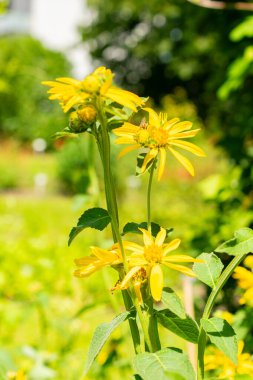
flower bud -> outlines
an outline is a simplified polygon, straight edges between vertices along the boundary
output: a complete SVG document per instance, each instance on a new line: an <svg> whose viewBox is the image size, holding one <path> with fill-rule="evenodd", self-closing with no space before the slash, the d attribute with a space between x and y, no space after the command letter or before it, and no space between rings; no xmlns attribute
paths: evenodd
<svg viewBox="0 0 253 380"><path fill-rule="evenodd" d="M75 111L70 114L69 125L69 129L73 132L80 133L86 131L88 127L88 125L83 122L80 118L78 114L78 111Z"/></svg>
<svg viewBox="0 0 253 380"><path fill-rule="evenodd" d="M100 90L101 85L100 81L97 76L90 74L92 75L88 75L82 82L82 87L84 91L92 94L98 92L99 88Z"/></svg>
<svg viewBox="0 0 253 380"><path fill-rule="evenodd" d="M80 109L78 109L77 113L79 117L80 120L87 124L89 124L93 123L96 119L97 113L94 107L90 106L87 106Z"/></svg>

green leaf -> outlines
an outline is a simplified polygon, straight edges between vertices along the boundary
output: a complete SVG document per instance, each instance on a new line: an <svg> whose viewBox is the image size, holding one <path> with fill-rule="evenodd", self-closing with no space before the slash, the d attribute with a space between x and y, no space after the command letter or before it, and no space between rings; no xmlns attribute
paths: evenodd
<svg viewBox="0 0 253 380"><path fill-rule="evenodd" d="M215 317L208 319L202 319L201 324L204 330L207 334L211 342L217 346L229 359L231 359L234 364L237 364L237 357L238 353L237 338L235 333L233 329L227 321L220 318Z"/></svg>
<svg viewBox="0 0 253 380"><path fill-rule="evenodd" d="M76 227L73 227L69 235L69 238L68 245L70 245L74 238L84 229L89 227L92 228L102 231L110 222L110 217L107 211L107 210L100 208L93 208L87 210L83 213L79 219Z"/></svg>
<svg viewBox="0 0 253 380"><path fill-rule="evenodd" d="M187 341L194 343L198 343L199 332L199 328L197 324L191 317L187 316L184 318L180 318L173 315L173 313L170 313L163 311L156 313L159 322L160 324L175 334L179 336Z"/></svg>
<svg viewBox="0 0 253 380"><path fill-rule="evenodd" d="M148 163L144 172L141 172L141 169L145 158L147 154L147 152L145 153L140 153L137 157L136 171L135 175L138 176L139 176L145 173L152 165L154 161L154 159L153 159Z"/></svg>
<svg viewBox="0 0 253 380"><path fill-rule="evenodd" d="M213 253L203 253L196 258L203 260L205 262L201 263L197 263L199 262L194 263L193 268L192 268L198 279L212 288L214 288L224 266L223 265L220 259Z"/></svg>
<svg viewBox="0 0 253 380"><path fill-rule="evenodd" d="M92 338L92 340L89 349L86 362L85 375L88 372L93 362L101 350L107 340L113 331L123 322L129 317L130 313L131 312L125 312L120 314L111 321L112 322L102 324L97 327Z"/></svg>
<svg viewBox="0 0 253 380"><path fill-rule="evenodd" d="M161 350L154 353L143 353L136 356L133 364L135 373L139 374L143 380L152 380L156 379L163 380L195 380L195 374L187 355L176 349L170 348L166 348Z"/></svg>
<svg viewBox="0 0 253 380"><path fill-rule="evenodd" d="M142 234L142 232L138 229L141 228L148 229L147 222L138 223L132 222L130 222L126 224L123 229L122 236L128 233ZM152 236L156 237L156 236L160 230L161 226L159 224L152 222L151 223L151 232ZM173 228L166 228L166 238L173 230Z"/></svg>
<svg viewBox="0 0 253 380"><path fill-rule="evenodd" d="M185 310L180 298L179 297L174 291L174 290L168 287L164 287L162 294L162 297L160 302L154 303L154 307L156 311L161 311L166 309L170 311L180 318L186 318L186 315Z"/></svg>
<svg viewBox="0 0 253 380"><path fill-rule="evenodd" d="M215 252L222 253L226 253L229 255L235 256L243 254L247 254L253 252L253 230L249 228L241 228L234 233L234 238L227 241L222 244L217 248L216 247Z"/></svg>

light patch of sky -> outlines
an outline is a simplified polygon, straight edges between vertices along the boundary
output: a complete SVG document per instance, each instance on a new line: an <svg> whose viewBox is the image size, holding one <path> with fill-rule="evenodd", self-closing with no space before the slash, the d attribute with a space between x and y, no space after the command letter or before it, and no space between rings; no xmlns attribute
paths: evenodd
<svg viewBox="0 0 253 380"><path fill-rule="evenodd" d="M89 21L92 15L87 8L84 0L32 0L31 6L30 30L32 35L42 41L46 46L55 50L59 50L65 53L73 65L73 75L80 79L86 75L92 70L92 66L88 51L83 44L79 47L80 40L80 36L77 29L79 25L83 25Z"/></svg>

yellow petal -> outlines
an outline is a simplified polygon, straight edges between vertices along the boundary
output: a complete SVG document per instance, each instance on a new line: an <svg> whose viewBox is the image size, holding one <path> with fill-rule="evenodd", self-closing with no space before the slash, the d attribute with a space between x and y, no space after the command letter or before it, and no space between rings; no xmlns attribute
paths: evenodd
<svg viewBox="0 0 253 380"><path fill-rule="evenodd" d="M150 153L147 153L145 157L141 168L141 172L144 173L146 169L146 168L150 161L154 159L157 155L158 153L158 149L152 149L148 152Z"/></svg>
<svg viewBox="0 0 253 380"><path fill-rule="evenodd" d="M166 161L166 152L165 148L160 148L159 150L160 154L160 158L158 170L158 180L159 182L163 174Z"/></svg>
<svg viewBox="0 0 253 380"><path fill-rule="evenodd" d="M128 285L129 282L132 278L141 268L141 266L136 266L132 268L126 275L123 280L121 284L121 287L124 288Z"/></svg>
<svg viewBox="0 0 253 380"><path fill-rule="evenodd" d="M142 253L144 252L144 248L140 245L136 243L125 241L123 241L123 244L124 248L137 253Z"/></svg>
<svg viewBox="0 0 253 380"><path fill-rule="evenodd" d="M172 133L178 133L184 131L186 131L192 128L192 122L186 121L182 121L184 122L181 122L172 127L171 132Z"/></svg>
<svg viewBox="0 0 253 380"><path fill-rule="evenodd" d="M100 90L100 94L102 95L106 94L106 93L108 90L112 85L113 76L111 75L105 82L101 87Z"/></svg>
<svg viewBox="0 0 253 380"><path fill-rule="evenodd" d="M136 134L139 132L140 129L141 128L133 124L129 123L124 123L122 127L117 128L113 129L113 133L118 136L122 136Z"/></svg>
<svg viewBox="0 0 253 380"><path fill-rule="evenodd" d="M188 151L196 155L201 157L205 157L206 156L203 150L196 145L191 143L187 141L174 140L169 143L172 145L174 145L178 147Z"/></svg>
<svg viewBox="0 0 253 380"><path fill-rule="evenodd" d="M136 149L140 148L140 145L136 144L137 145L134 145L124 148L119 154L117 158L118 158L118 159L122 157L129 152Z"/></svg>
<svg viewBox="0 0 253 380"><path fill-rule="evenodd" d="M163 243L166 237L166 230L163 228L161 228L155 239L155 245L160 246L158 247L162 246Z"/></svg>
<svg viewBox="0 0 253 380"><path fill-rule="evenodd" d="M98 259L96 257L92 256L87 256L89 257L84 257L76 259L74 261L77 266L86 266L92 263L97 262L98 262Z"/></svg>
<svg viewBox="0 0 253 380"><path fill-rule="evenodd" d="M149 246L154 244L154 240L152 236L149 231L145 230L146 229L139 228L140 232L141 230L143 234L143 238L144 244L145 246Z"/></svg>
<svg viewBox="0 0 253 380"><path fill-rule="evenodd" d="M102 261L106 262L110 261L112 262L116 260L117 260L117 256L113 253L109 251L102 249L98 247L90 247L91 250L93 254L94 255Z"/></svg>
<svg viewBox="0 0 253 380"><path fill-rule="evenodd" d="M147 261L144 258L132 257L132 254L129 258L128 263L129 261L129 266L132 267L138 266L145 267L147 265Z"/></svg>
<svg viewBox="0 0 253 380"><path fill-rule="evenodd" d="M170 242L171 243L165 244L163 246L163 253L164 257L168 252L174 251L173 250L177 249L181 242L181 240L179 239L175 239Z"/></svg>
<svg viewBox="0 0 253 380"><path fill-rule="evenodd" d="M190 256L186 255L170 255L166 257L163 260L167 262L199 262L203 262L203 260L196 259Z"/></svg>
<svg viewBox="0 0 253 380"><path fill-rule="evenodd" d="M168 267L172 269L180 272L191 277L196 277L196 276L193 271L189 268L186 267L182 265L172 264L164 262L164 264Z"/></svg>
<svg viewBox="0 0 253 380"><path fill-rule="evenodd" d="M201 129L197 129L190 131L186 132L182 132L173 134L173 130L170 134L169 140L170 139L181 139L190 138L196 136L196 135L200 130Z"/></svg>
<svg viewBox="0 0 253 380"><path fill-rule="evenodd" d="M168 121L164 124L163 128L166 130L170 129L171 127L179 121L181 120L178 118L174 118Z"/></svg>
<svg viewBox="0 0 253 380"><path fill-rule="evenodd" d="M152 296L155 301L160 301L161 299L163 287L163 273L160 265L158 264L157 264L152 267L150 275L150 288Z"/></svg>
<svg viewBox="0 0 253 380"><path fill-rule="evenodd" d="M194 169L190 161L185 157L175 150L171 148L168 148L175 157L185 168L193 177L194 175Z"/></svg>
<svg viewBox="0 0 253 380"><path fill-rule="evenodd" d="M65 77L60 77L62 78L56 78L57 81L68 84L72 85L76 87L80 87L81 85L81 81L77 80L77 79Z"/></svg>
<svg viewBox="0 0 253 380"><path fill-rule="evenodd" d="M147 107L142 109L147 112L148 112L149 116L149 124L158 128L160 127L160 123L159 116L153 109Z"/></svg>
<svg viewBox="0 0 253 380"><path fill-rule="evenodd" d="M135 141L133 137L119 137L115 142L115 144L131 144L135 143Z"/></svg>

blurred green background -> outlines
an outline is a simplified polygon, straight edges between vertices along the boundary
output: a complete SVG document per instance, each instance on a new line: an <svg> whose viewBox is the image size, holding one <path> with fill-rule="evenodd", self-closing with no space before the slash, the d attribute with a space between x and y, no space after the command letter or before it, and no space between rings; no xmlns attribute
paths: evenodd
<svg viewBox="0 0 253 380"><path fill-rule="evenodd" d="M47 100L46 90L41 81L72 75L72 68L67 54L47 48L39 41L25 33L1 32L0 47L0 257L1 264L0 279L0 379L5 380L7 371L24 368L30 380L80 380L89 343L96 324L110 320L122 307L119 293L111 295L108 290L117 280L113 270L93 275L90 279L82 280L73 277L74 259L89 253L89 245L111 246L110 229L101 234L88 230L78 236L71 247L67 248L68 233L84 210L95 205L105 205L99 177L101 173L99 158L93 156L92 141L85 135L74 141L54 140L53 134L67 126L68 120L56 103ZM253 15L249 12L206 9L195 6L184 0L117 1L89 0L86 5L91 13L90 19L78 26L81 49L89 52L93 66L106 65L116 73L116 83L141 95L150 97L150 103L156 108L168 112L169 116L193 121L195 126L202 129L196 142L207 152L207 158L193 160L197 175L193 179L169 156L164 179L154 186L152 219L164 226L174 228L173 237L182 238L182 250L195 256L204 251L209 252L222 241L230 238L237 228L253 225L252 187L253 171L253 75ZM128 221L141 222L145 219L145 193L147 178L135 178L135 153L119 160L113 160L119 198L122 225ZM130 378L132 351L127 329L126 324L115 333L94 365L87 379ZM245 340L247 352L253 351L251 309L245 306L237 320L241 336ZM238 293L234 280L230 280L218 304L219 309L238 313ZM206 290L195 283L196 315L203 308ZM184 348L180 339L164 330L163 341ZM167 284L174 286L182 296L179 279L174 273L168 273ZM7 6L0 18L0 23L10 12ZM113 153L115 159L119 150L116 146ZM229 258L223 257L225 264Z"/></svg>

